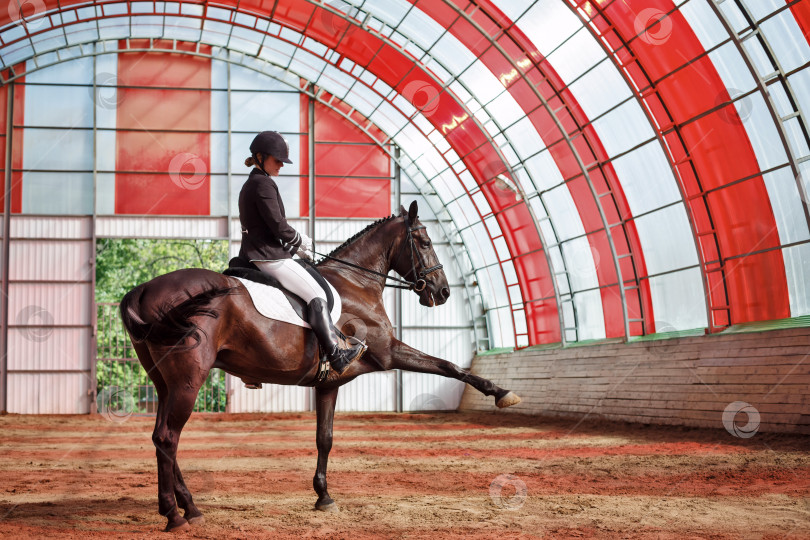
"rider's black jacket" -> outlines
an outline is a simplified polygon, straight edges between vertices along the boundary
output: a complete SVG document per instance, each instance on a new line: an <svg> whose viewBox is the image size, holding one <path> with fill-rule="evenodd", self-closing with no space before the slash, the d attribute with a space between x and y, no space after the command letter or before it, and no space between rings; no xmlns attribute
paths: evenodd
<svg viewBox="0 0 810 540"><path fill-rule="evenodd" d="M301 244L302 239L299 233L287 222L283 203L275 181L258 168L254 168L241 190L238 203L242 233L242 240L239 256L249 260L273 260L291 258Z"/></svg>

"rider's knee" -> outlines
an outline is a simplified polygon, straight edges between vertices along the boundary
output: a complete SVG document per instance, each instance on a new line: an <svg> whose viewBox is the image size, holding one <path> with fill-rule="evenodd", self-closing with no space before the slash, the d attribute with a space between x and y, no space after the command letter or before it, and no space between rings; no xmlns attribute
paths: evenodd
<svg viewBox="0 0 810 540"><path fill-rule="evenodd" d="M320 298L314 298L309 304L309 308L314 311L317 312L325 311L327 308L325 299Z"/></svg>

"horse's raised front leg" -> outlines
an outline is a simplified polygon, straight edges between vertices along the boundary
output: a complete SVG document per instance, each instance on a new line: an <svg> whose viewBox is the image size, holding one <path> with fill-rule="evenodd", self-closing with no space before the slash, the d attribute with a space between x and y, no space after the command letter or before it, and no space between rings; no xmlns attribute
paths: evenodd
<svg viewBox="0 0 810 540"><path fill-rule="evenodd" d="M316 389L317 430L316 439L318 454L316 473L313 479L313 486L318 496L315 509L325 511L338 511L338 507L328 494L326 477L328 457L332 445L334 412L338 393L338 387L327 389Z"/></svg>
<svg viewBox="0 0 810 540"><path fill-rule="evenodd" d="M485 395L494 397L499 408L504 408L520 403L521 398L512 392L499 387L489 380L466 372L451 362L424 353L399 341L394 340L391 349L391 362L390 369L400 369L415 372L434 374L456 379L470 385Z"/></svg>

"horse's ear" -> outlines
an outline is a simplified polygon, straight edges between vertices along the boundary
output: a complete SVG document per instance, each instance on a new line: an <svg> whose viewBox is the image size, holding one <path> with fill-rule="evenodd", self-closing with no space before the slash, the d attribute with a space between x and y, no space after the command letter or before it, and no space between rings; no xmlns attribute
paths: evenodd
<svg viewBox="0 0 810 540"><path fill-rule="evenodd" d="M418 207L417 202L415 199L410 205L408 212L408 221L413 222L417 219L418 215Z"/></svg>
<svg viewBox="0 0 810 540"><path fill-rule="evenodd" d="M404 206L401 205L399 214L400 216L404 216L407 215L407 211L405 210Z"/></svg>

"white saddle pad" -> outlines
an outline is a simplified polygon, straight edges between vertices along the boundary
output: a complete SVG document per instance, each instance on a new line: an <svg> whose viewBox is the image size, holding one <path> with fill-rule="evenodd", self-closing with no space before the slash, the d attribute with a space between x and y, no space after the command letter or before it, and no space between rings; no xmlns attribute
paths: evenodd
<svg viewBox="0 0 810 540"><path fill-rule="evenodd" d="M271 319L289 323L308 328L312 327L297 314L282 291L278 288L237 277L234 277L243 284L248 291L255 307L260 314ZM342 306L340 296L330 282L329 286L334 298L334 306L331 312L332 321L336 322L340 318Z"/></svg>

